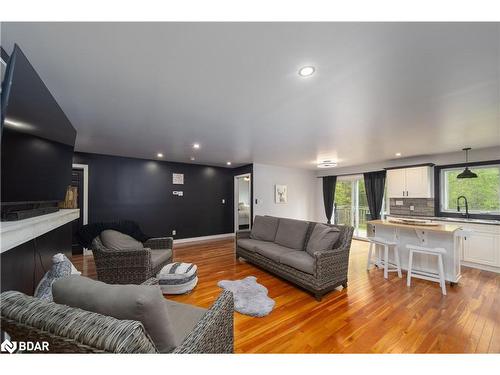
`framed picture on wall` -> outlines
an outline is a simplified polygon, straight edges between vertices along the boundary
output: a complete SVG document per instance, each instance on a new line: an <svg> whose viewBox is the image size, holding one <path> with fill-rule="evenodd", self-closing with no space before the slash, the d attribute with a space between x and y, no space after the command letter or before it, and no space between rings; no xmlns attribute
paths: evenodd
<svg viewBox="0 0 500 375"><path fill-rule="evenodd" d="M275 185L275 203L279 204L283 204L287 203L287 185Z"/></svg>

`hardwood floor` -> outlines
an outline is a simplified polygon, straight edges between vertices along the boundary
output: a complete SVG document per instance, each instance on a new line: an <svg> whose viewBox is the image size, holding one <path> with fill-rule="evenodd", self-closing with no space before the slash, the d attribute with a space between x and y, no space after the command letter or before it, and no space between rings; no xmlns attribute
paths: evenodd
<svg viewBox="0 0 500 375"><path fill-rule="evenodd" d="M390 274L388 280L383 279L383 272L375 269L366 272L367 243L355 240L351 250L348 288L330 293L319 303L309 294L289 283L243 261L235 261L234 240L223 240L185 245L176 245L173 260L191 262L198 264L199 284L191 294L168 297L174 300L208 308L220 292L216 282L223 279L238 279L251 275L257 276L259 282L268 288L270 297L276 301L275 310L265 318L254 318L235 313L235 352L240 353L500 353L500 275L494 273L463 267L463 276L458 285L453 287L448 286L448 296L442 296L438 284L416 279L412 281L412 288L406 288L405 279L399 279L396 274ZM92 256L73 256L74 265L87 276L95 278L96 274Z"/></svg>

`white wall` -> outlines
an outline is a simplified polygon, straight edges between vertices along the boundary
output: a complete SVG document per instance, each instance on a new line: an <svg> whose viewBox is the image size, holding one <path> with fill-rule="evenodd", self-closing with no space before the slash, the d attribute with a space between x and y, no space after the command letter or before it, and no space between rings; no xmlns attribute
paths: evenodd
<svg viewBox="0 0 500 375"><path fill-rule="evenodd" d="M257 199L257 204L254 203L254 215L266 215L316 221L318 218L317 206L318 208L318 183L321 179L316 178L316 171L283 167L261 164L254 164L253 170L254 182L254 200ZM288 191L288 203L284 204L276 204L274 200L275 184L282 185L287 185Z"/></svg>
<svg viewBox="0 0 500 375"><path fill-rule="evenodd" d="M316 172L318 176L352 174L362 173L372 171L381 170L385 168L426 163L433 163L437 165L442 165L460 163L465 162L465 153L462 151L458 152L429 155L424 155L416 157L406 158L399 158L377 163L372 163L354 166L325 169ZM472 149L469 153L469 162L495 160L500 159L500 146L480 149Z"/></svg>

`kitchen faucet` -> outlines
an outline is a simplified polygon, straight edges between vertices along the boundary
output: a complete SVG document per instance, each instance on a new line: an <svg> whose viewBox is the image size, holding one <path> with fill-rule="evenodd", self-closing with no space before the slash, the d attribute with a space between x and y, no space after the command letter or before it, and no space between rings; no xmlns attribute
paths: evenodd
<svg viewBox="0 0 500 375"><path fill-rule="evenodd" d="M461 208L460 203L460 199L463 199L465 204L465 215L463 215L467 218L469 218L468 202L466 197L462 195L457 198L457 211L460 212Z"/></svg>

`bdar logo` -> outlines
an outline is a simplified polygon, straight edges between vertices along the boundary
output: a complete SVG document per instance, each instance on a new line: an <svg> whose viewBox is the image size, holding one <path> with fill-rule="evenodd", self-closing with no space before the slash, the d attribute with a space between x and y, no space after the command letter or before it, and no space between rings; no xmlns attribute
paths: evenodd
<svg viewBox="0 0 500 375"><path fill-rule="evenodd" d="M17 344L16 342L12 342L7 339L1 344L1 346L0 350L3 352L8 352L12 354L13 353L17 350Z"/></svg>

